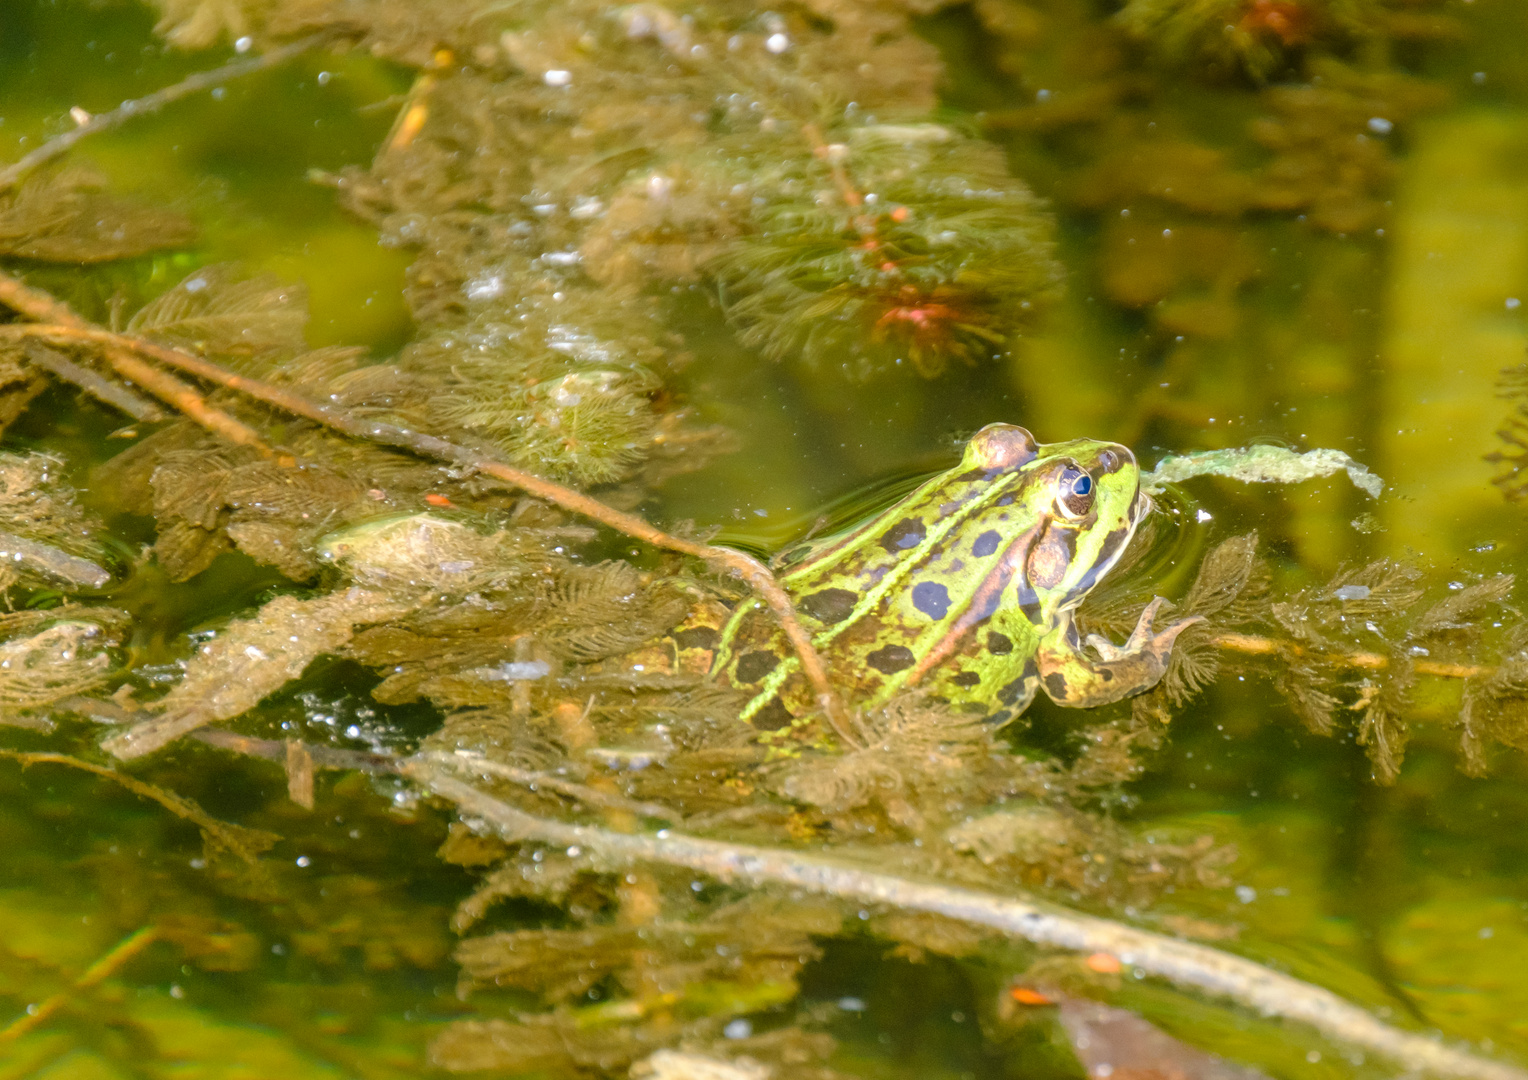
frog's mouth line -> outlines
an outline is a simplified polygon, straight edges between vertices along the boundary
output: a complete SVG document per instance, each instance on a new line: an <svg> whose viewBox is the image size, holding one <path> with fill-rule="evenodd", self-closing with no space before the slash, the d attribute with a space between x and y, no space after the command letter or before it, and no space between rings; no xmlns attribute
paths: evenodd
<svg viewBox="0 0 1528 1080"><path fill-rule="evenodd" d="M1078 607L1093 589L1115 566L1128 546L1139 525L1156 507L1148 494L1138 488L1125 521L1117 528L1105 536L1094 555L1086 572L1068 588L1065 594L1055 606L1053 618Z"/></svg>

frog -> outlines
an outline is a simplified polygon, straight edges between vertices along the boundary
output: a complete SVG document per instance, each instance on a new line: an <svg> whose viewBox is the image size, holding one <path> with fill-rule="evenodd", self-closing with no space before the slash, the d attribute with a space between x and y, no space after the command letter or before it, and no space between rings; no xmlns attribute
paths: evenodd
<svg viewBox="0 0 1528 1080"><path fill-rule="evenodd" d="M1023 426L994 422L968 440L959 465L933 477L888 509L841 533L789 546L771 564L835 681L859 708L873 708L913 689L995 725L1011 722L1042 692L1057 705L1086 710L1147 691L1162 679L1177 637L1200 618L1183 618L1153 629L1163 598L1148 603L1123 646L1095 634L1082 641L1075 618L1079 605L1119 561L1141 521L1154 509L1133 454L1124 445L1088 438L1041 445ZM749 694L741 716L759 729L777 730L806 722L817 706L783 630L759 601L745 601L715 617L694 619L671 634L682 667Z"/></svg>

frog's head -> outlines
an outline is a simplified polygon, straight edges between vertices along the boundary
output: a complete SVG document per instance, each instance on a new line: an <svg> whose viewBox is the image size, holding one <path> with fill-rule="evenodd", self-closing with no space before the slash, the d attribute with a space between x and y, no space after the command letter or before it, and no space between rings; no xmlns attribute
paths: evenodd
<svg viewBox="0 0 1528 1080"><path fill-rule="evenodd" d="M1023 547L1023 565L1014 567L1021 607L1035 624L1050 626L1061 613L1077 606L1118 561L1139 523L1151 509L1150 499L1139 490L1139 469L1131 450L1116 443L1084 439L1038 445L1027 430L1007 424L992 424L978 432L965 449L965 467L990 470L1024 510L1020 518L1032 540Z"/></svg>

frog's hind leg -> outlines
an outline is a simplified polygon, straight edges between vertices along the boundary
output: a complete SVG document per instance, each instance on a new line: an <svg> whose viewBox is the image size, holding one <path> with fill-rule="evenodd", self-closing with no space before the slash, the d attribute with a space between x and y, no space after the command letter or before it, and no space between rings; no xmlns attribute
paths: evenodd
<svg viewBox="0 0 1528 1080"><path fill-rule="evenodd" d="M1098 661L1084 656L1071 613L1043 640L1036 654L1043 689L1052 700L1065 707L1090 708L1114 702L1155 687L1165 672L1174 642L1186 628L1204 620L1198 616L1177 620L1153 635L1151 623L1164 601L1160 596L1145 607L1132 634L1122 647L1094 634L1086 642L1098 655Z"/></svg>

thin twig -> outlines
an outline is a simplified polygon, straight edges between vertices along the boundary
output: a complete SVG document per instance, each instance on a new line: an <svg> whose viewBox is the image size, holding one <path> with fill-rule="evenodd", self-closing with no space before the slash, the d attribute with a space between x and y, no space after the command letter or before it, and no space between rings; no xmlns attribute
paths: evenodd
<svg viewBox="0 0 1528 1080"><path fill-rule="evenodd" d="M436 752L420 755L421 758L459 769L508 780L531 790L548 789L588 805L629 812L634 815L671 822L681 820L672 808L660 804L630 799L612 792L601 791L590 786L561 778L548 773L521 769L494 761L475 751L458 750L452 753Z"/></svg>
<svg viewBox="0 0 1528 1080"><path fill-rule="evenodd" d="M279 838L260 830L225 822L211 816L197 804L188 799L105 766L98 765L66 754L51 752L24 752L0 750L0 759L14 760L26 768L36 764L58 764L81 770L115 782L133 793L156 802L174 814L194 824L217 843L250 864L258 862L259 852L270 846Z"/></svg>
<svg viewBox="0 0 1528 1080"><path fill-rule="evenodd" d="M390 755L366 751L359 751L304 743L304 748L316 767L325 769L352 770L375 774L395 772L398 759ZM283 740L263 739L239 734L220 728L206 728L194 732L191 737L212 746L283 763L287 757L289 743Z"/></svg>
<svg viewBox="0 0 1528 1080"><path fill-rule="evenodd" d="M1299 645L1262 636L1223 632L1212 639L1215 644L1224 649L1252 655L1292 655L1298 657L1314 656L1332 663L1360 669L1381 670L1390 666L1391 659L1383 654L1370 652L1337 653L1315 652ZM1496 670L1493 666L1450 663L1417 658L1412 663L1412 669L1419 674L1452 678L1468 678L1491 674Z"/></svg>
<svg viewBox="0 0 1528 1080"><path fill-rule="evenodd" d="M731 884L777 885L866 904L934 913L1037 943L1088 953L1107 952L1137 971L1232 1000L1261 1013L1305 1022L1327 1037L1381 1054L1410 1068L1471 1080L1528 1080L1528 1071L1476 1056L1428 1037L1394 1028L1332 992L1228 953L1061 908L969 889L913 881L863 869L807 852L726 843L667 831L655 835L634 834L535 818L453 777L438 763L416 757L403 762L401 772L436 794L456 804L465 820L478 819L511 841L531 839L558 847L578 847L611 861L681 866Z"/></svg>
<svg viewBox="0 0 1528 1080"><path fill-rule="evenodd" d="M74 362L61 353L37 342L29 342L24 351L30 364L78 387L97 399L126 413L138 422L149 423L165 419L166 414L156 405L131 391Z"/></svg>
<svg viewBox="0 0 1528 1080"><path fill-rule="evenodd" d="M336 35L330 32L321 32L285 45L259 56L236 60L213 70L196 73L179 82L138 99L126 101L113 110L92 116L87 122L48 141L13 164L0 171L0 193L12 188L30 171L64 154L86 137L119 126L128 120L153 113L170 103L221 83L278 65L319 45L335 40Z"/></svg>
<svg viewBox="0 0 1528 1080"><path fill-rule="evenodd" d="M55 324L52 340L85 340L105 345L101 354L117 374L148 391L212 433L237 445L250 446L266 457L277 457L257 431L207 402L194 387L140 359L133 349L122 347L132 339L121 339L94 328L65 304L44 292L31 288L12 276L0 273L0 302L38 322ZM32 325L12 324L0 328L6 335L24 338L37 335Z"/></svg>
<svg viewBox="0 0 1528 1080"><path fill-rule="evenodd" d="M56 319L54 324L0 326L0 334L102 345L109 360L113 354L131 351L356 438L403 449L470 468L657 547L700 558L739 577L763 598L789 639L820 706L839 738L848 746L859 746L847 712L830 684L824 664L796 616L792 601L765 565L743 552L711 545L666 533L637 516L623 513L587 495L509 465L484 457L472 448L381 421L360 417L339 406L319 402L290 390L234 373L200 356L135 337ZM0 301L32 314L12 299L18 289L35 292L0 274Z"/></svg>
<svg viewBox="0 0 1528 1080"><path fill-rule="evenodd" d="M148 926L134 932L101 957L76 979L72 986L73 991L88 990L103 982L133 958L160 938L161 932L157 926ZM46 999L0 1032L0 1042L13 1041L41 1025L68 1002L70 993L58 993Z"/></svg>

